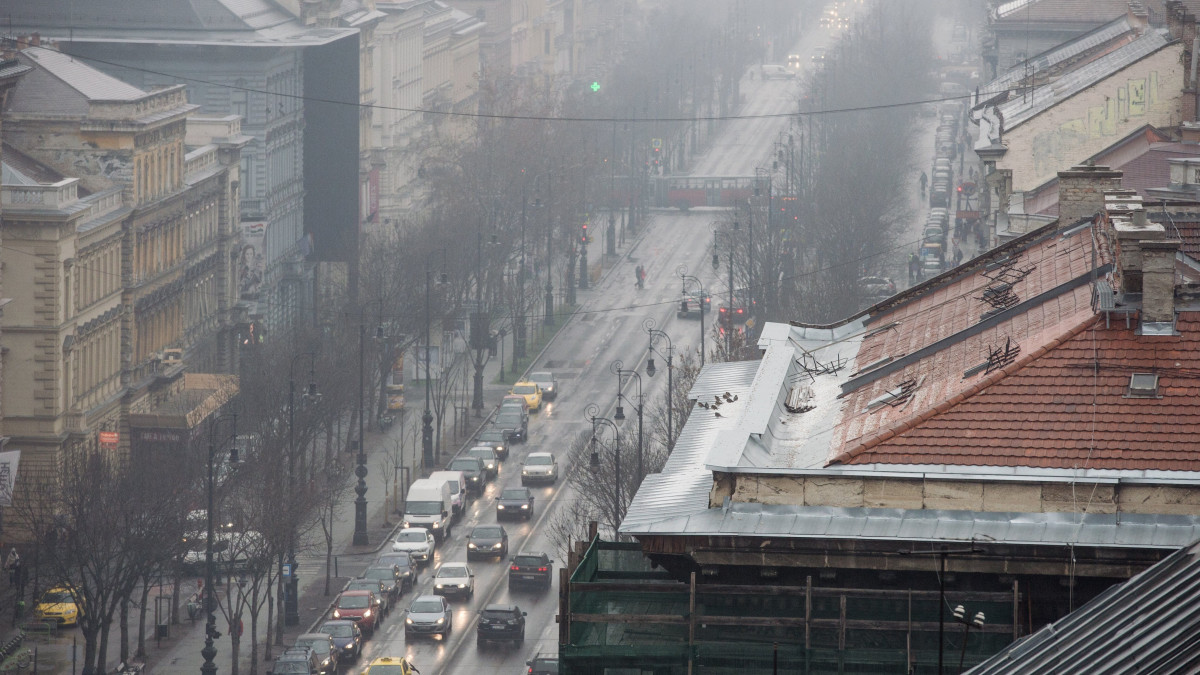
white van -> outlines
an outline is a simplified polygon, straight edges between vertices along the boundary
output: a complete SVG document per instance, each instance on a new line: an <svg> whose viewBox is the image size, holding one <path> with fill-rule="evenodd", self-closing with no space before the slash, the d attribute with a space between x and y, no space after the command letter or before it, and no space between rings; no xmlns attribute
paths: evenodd
<svg viewBox="0 0 1200 675"><path fill-rule="evenodd" d="M450 526L451 513L453 509L450 488L446 481L427 478L414 481L410 487L406 496L403 519L404 527L409 528L419 527L430 530L439 543L443 540Z"/></svg>
<svg viewBox="0 0 1200 675"><path fill-rule="evenodd" d="M445 470L432 472L429 477L430 480L443 480L449 485L451 494L451 500L453 509L452 514L457 519L464 511L466 500L466 487L465 478L462 471L451 471Z"/></svg>

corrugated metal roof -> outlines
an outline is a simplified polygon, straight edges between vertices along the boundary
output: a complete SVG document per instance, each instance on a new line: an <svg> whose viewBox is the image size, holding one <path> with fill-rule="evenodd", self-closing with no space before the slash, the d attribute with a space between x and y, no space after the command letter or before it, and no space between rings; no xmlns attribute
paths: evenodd
<svg viewBox="0 0 1200 675"><path fill-rule="evenodd" d="M628 509L620 528L621 533L635 531L642 527L668 520L687 517L707 508L709 496L712 486L712 473L702 468L693 468L682 470L648 475L640 486Z"/></svg>
<svg viewBox="0 0 1200 675"><path fill-rule="evenodd" d="M634 534L672 534L682 536L738 535L751 536L769 535L799 538L818 538L823 537L925 542L956 542L985 541L998 544L1103 546L1107 547L1176 548L1200 538L1200 516L1149 514L1101 514L978 512L949 510L917 510L778 505L735 502L727 508L710 508L690 516L684 524L678 520L679 511L657 521L644 517L622 526L622 532Z"/></svg>
<svg viewBox="0 0 1200 675"><path fill-rule="evenodd" d="M1036 88L1027 96L1020 96L998 106L1007 132L1063 100L1110 76L1168 45L1168 37L1157 31L1149 31L1139 39L1064 75L1052 83Z"/></svg>
<svg viewBox="0 0 1200 675"><path fill-rule="evenodd" d="M1018 64L982 87L974 100L976 104L986 101L1015 88L1020 82L1031 76L1039 75L1057 65L1074 59L1095 48L1131 32L1131 28L1127 17L1119 17L1108 24Z"/></svg>
<svg viewBox="0 0 1200 675"><path fill-rule="evenodd" d="M1122 584L1113 587L1078 610L1026 637L969 671L969 675L1057 675L1115 673L1197 673L1200 668L1200 543L1192 543Z"/></svg>
<svg viewBox="0 0 1200 675"><path fill-rule="evenodd" d="M22 51L20 54L89 100L112 101L133 101L147 96L147 92L125 82L106 74L67 54L48 48L34 47Z"/></svg>

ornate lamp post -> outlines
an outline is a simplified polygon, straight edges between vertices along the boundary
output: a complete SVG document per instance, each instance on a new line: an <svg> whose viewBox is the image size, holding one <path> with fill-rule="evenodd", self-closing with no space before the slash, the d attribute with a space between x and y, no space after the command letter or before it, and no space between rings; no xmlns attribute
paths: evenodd
<svg viewBox="0 0 1200 675"><path fill-rule="evenodd" d="M367 529L367 501L365 497L368 488L365 481L368 471L366 464L365 442L365 312L367 305L362 305L360 309L359 336L359 379L358 402L359 430L355 474L358 479L355 489L356 496L355 505L355 525L352 544L356 546L365 546L369 544ZM382 298L377 298L371 302L379 304L379 315L376 328L376 339L383 339L382 315Z"/></svg>
<svg viewBox="0 0 1200 675"><path fill-rule="evenodd" d="M615 422L607 418L598 416L599 409L596 404L590 403L586 409L586 416L592 424L592 435L590 441L591 452L589 462L589 469L594 475L600 471L600 459L597 449L597 425L605 425L612 428L614 436L614 443L613 447L615 470L614 497L614 528L619 525L622 515L622 502L621 498L622 486L619 427Z"/></svg>
<svg viewBox="0 0 1200 675"><path fill-rule="evenodd" d="M649 317L643 321L642 326L649 336L649 351L662 357L663 353L656 349L656 342L666 341L666 359L668 372L667 411L668 420L667 439L668 453L673 447L674 440L673 413L673 343L668 334L661 330L655 328L655 320ZM653 355L647 359L646 370L649 377L653 378L657 372Z"/></svg>
<svg viewBox="0 0 1200 675"><path fill-rule="evenodd" d="M217 667L213 661L217 653L214 643L221 635L216 629L213 553L214 527L214 461L218 447L228 441L236 439L236 413L209 418L208 427L207 462L207 535L205 555L205 583L203 604L206 615L205 632L205 642L200 654L205 658L200 670L203 675L215 675ZM231 422L231 435L219 443L215 440L221 423L226 421Z"/></svg>
<svg viewBox="0 0 1200 675"><path fill-rule="evenodd" d="M704 304L705 292L702 282L696 277L688 274L688 269L686 265L681 265L676 268L676 273L681 279L683 286L682 292L686 297L689 282L699 289L698 303L698 307L700 318L700 351L701 367L705 366L705 338L704 315ZM687 300L685 297L684 301L686 309Z"/></svg>
<svg viewBox="0 0 1200 675"><path fill-rule="evenodd" d="M622 400L632 403L629 398L623 394L622 389L625 377L630 376L636 379L638 389L636 407L638 419L637 483L641 481L644 476L643 469L643 419L644 399L640 374L635 370L623 369L623 361L617 360L611 364L610 368L618 377L618 386L616 410L613 419L622 422L625 418L623 408L620 404Z"/></svg>
<svg viewBox="0 0 1200 675"><path fill-rule="evenodd" d="M309 380L304 393L304 400L311 400L317 397L317 386L315 382L315 351L307 351L294 356L289 364L288 377L289 386L288 421L288 480L289 500L295 489L295 459L296 453L294 437L294 412L295 394L294 367L297 361L305 357L309 357ZM288 546L287 569L284 604L284 618L286 626L293 626L299 624L298 609L297 584L295 549L295 531L289 533Z"/></svg>

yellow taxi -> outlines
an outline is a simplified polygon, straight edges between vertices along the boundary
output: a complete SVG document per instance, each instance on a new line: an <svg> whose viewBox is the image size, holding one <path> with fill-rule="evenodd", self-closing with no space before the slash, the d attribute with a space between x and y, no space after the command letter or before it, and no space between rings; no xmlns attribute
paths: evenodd
<svg viewBox="0 0 1200 675"><path fill-rule="evenodd" d="M529 381L521 381L515 383L510 393L514 395L519 395L525 398L528 408L531 412L540 410L542 402L542 392L540 388L536 383Z"/></svg>
<svg viewBox="0 0 1200 675"><path fill-rule="evenodd" d="M39 621L55 621L61 626L72 626L77 624L81 614L80 605L70 590L63 587L57 587L45 591L39 599L34 609L34 618Z"/></svg>
<svg viewBox="0 0 1200 675"><path fill-rule="evenodd" d="M400 657L381 657L373 660L367 668L362 671L361 675L411 675L415 673L419 674L419 671L408 662L407 659Z"/></svg>

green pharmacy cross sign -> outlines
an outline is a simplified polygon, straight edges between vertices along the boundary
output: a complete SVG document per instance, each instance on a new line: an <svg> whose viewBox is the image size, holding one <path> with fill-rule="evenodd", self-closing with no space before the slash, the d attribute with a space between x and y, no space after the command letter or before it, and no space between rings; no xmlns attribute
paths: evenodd
<svg viewBox="0 0 1200 675"><path fill-rule="evenodd" d="M594 92L598 92L600 88L600 87L599 83L594 81L590 86L591 90Z"/></svg>

